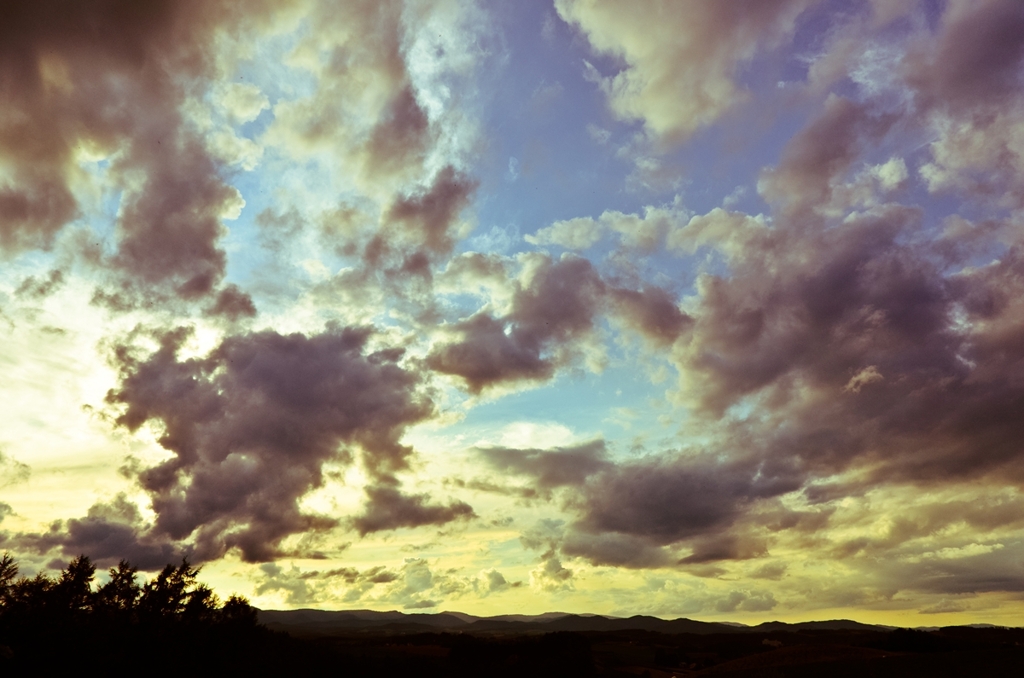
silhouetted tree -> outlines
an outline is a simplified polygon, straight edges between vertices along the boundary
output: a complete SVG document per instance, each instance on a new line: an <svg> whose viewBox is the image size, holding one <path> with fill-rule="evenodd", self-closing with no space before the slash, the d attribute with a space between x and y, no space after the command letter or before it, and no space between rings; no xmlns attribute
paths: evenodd
<svg viewBox="0 0 1024 678"><path fill-rule="evenodd" d="M18 567L12 556L7 552L0 559L0 606L5 605L10 587L14 582L18 572Z"/></svg>
<svg viewBox="0 0 1024 678"><path fill-rule="evenodd" d="M183 612L189 600L200 568L192 568L187 559L183 558L179 566L167 565L156 578L146 584L143 588L139 605L140 614L144 619L175 618Z"/></svg>
<svg viewBox="0 0 1024 678"><path fill-rule="evenodd" d="M258 666L260 654L287 643L258 623L257 613L242 596L232 596L223 606L211 588L197 581L199 570L184 559L178 566L167 565L156 577L142 585L137 580L137 569L125 560L108 570L109 581L94 590L95 566L85 554L74 558L55 579L41 573L31 578L18 576L18 566L9 553L0 557L0 676L6 666L39 674L81 669L86 658L106 674L116 667L129 668L141 662L187 662L209 661L225 670L242 665ZM275 645L266 640L277 638Z"/></svg>
<svg viewBox="0 0 1024 678"><path fill-rule="evenodd" d="M53 586L48 602L55 606L57 610L73 614L90 612L92 608L93 597L92 584L95 573L95 567L87 556L80 555L69 563Z"/></svg>
<svg viewBox="0 0 1024 678"><path fill-rule="evenodd" d="M110 568L108 572L110 580L96 591L95 606L97 610L124 616L131 615L135 611L142 593L142 587L136 582L137 568L125 560L121 560L116 568Z"/></svg>

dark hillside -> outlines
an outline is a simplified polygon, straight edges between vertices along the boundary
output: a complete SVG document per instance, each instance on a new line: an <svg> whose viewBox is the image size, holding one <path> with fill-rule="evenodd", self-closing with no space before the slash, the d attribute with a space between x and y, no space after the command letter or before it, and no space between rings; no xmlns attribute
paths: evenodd
<svg viewBox="0 0 1024 678"><path fill-rule="evenodd" d="M628 618L558 614L486 619L458 613L412 614L367 611L258 611L236 596L222 603L210 589L197 581L198 570L185 561L140 584L133 567L125 562L109 571L109 583L94 586L95 569L87 557L78 557L57 577L17 578L17 565L6 555L0 561L0 675L234 675L257 676L304 675L455 677L546 677L819 676L1019 676L1024 665L1024 629L991 627L952 627L929 630L891 629L842 620L799 624L770 623L751 627L639 616Z"/></svg>

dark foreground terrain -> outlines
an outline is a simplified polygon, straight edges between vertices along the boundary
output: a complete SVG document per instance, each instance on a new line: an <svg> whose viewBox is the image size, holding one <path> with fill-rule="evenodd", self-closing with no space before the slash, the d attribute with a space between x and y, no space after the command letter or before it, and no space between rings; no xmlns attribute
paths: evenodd
<svg viewBox="0 0 1024 678"><path fill-rule="evenodd" d="M620 619L568 615L545 621L469 620L456 624L442 615L409 615L388 620L381 614L296 612L261 612L270 627L288 630L296 640L307 643L310 659L315 655L331 675L460 676L644 676L659 678L690 676L954 676L1024 676L1024 629L954 627L926 630L892 629L840 621L790 625L777 623L740 627L683 620L664 621L648 617Z"/></svg>
<svg viewBox="0 0 1024 678"><path fill-rule="evenodd" d="M47 675L268 676L272 675L529 677L618 676L830 676L1024 676L1024 629L957 627L915 630L870 626L842 620L791 625L774 622L753 627L645 617L619 618L558 614L480 618L458 613L406 614L395 612L258 611L239 597L222 602L195 578L199 571L184 561L177 567L169 565L151 582L137 583L134 568L123 562L102 586L94 586L95 569L86 557L77 558L57 577L17 578L17 565L7 556L0 558L0 676Z"/></svg>

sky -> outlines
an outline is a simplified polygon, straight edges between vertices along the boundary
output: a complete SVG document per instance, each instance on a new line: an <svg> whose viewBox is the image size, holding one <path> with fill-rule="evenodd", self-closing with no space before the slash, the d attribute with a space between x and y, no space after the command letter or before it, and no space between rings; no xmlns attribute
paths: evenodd
<svg viewBox="0 0 1024 678"><path fill-rule="evenodd" d="M750 622L842 618L907 626L1024 622L1024 4L1014 0L570 0L474 3L468 0L151 0L0 2L0 543L27 575L59 569L81 552L106 569L126 557L147 573L187 556L222 598L237 592L263 608L454 610L481 615L571 612Z"/></svg>

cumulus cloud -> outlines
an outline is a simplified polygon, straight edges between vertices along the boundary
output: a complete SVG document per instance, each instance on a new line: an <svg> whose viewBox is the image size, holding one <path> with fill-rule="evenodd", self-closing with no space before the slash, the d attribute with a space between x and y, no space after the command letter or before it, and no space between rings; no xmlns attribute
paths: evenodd
<svg viewBox="0 0 1024 678"><path fill-rule="evenodd" d="M1021 122L1024 100L1021 94L1021 66L1024 59L1024 40L1020 37L1024 23L1024 9L1017 3L1000 0L989 0L984 2L951 2L943 15L937 33L920 38L903 60L903 74L914 95L920 114L931 128L935 139L930 145L932 160L920 168L921 175L932 192L955 191L972 199L1018 209L1024 204L1024 193L1020 188L1024 170L1024 127Z"/></svg>
<svg viewBox="0 0 1024 678"><path fill-rule="evenodd" d="M74 186L83 182L80 153L110 159L108 178L123 194L116 230L116 251L106 264L121 275L122 298L158 292L192 300L214 291L225 274L225 254L218 243L224 232L222 220L238 202L238 192L224 182L218 165L198 133L187 123L182 109L192 89L210 78L216 70L210 47L213 35L227 25L242 33L267 14L268 6L262 2L241 14L227 3L155 2L140 6L122 2L66 4L43 2L5 10L0 37L0 66L5 74L2 89L7 113L0 122L0 148L13 171L0 180L0 245L7 254L52 246L59 231L83 213Z"/></svg>
<svg viewBox="0 0 1024 678"><path fill-rule="evenodd" d="M549 379L557 368L574 359L573 342L584 338L593 330L594 320L604 285L590 262L582 258L566 257L556 262L546 258L538 259L520 278L512 299L510 312L502 319L483 312L448 329L455 340L435 347L427 357L427 365L433 370L462 378L471 392L478 393L486 388L504 382L539 381Z"/></svg>
<svg viewBox="0 0 1024 678"><path fill-rule="evenodd" d="M728 532L734 523L758 499L774 497L800 488L800 479L781 463L775 469L765 465L755 471L749 461L724 463L711 459L681 457L675 459L660 457L649 460L618 464L591 478L581 489L577 505L579 517L565 543L566 553L584 557L594 563L636 567L653 567L669 565L674 561L684 564L694 564L747 557L763 553L765 549ZM692 553L684 558L672 557L673 551L661 547L692 543Z"/></svg>
<svg viewBox="0 0 1024 678"><path fill-rule="evenodd" d="M497 595L522 586L522 581L509 582L501 572L495 569L484 570L473 576L462 576L452 570L442 571L422 558L408 558L397 567L379 565L360 570L351 566L322 570L303 570L293 564L286 568L276 563L265 563L259 566L255 590L256 595L281 594L288 605L310 605L339 598L350 604L360 602L381 606L396 606L409 610L436 608L445 601L462 597L470 593L482 596Z"/></svg>
<svg viewBox="0 0 1024 678"><path fill-rule="evenodd" d="M448 338L436 344L426 358L426 365L435 371L461 378L470 392L477 393L498 385L547 381L559 369L575 364L585 356L587 344L595 338L597 320L604 314L611 315L625 327L660 345L670 343L687 329L689 320L664 289L649 284L640 289L608 283L588 259L567 254L556 260L544 255L527 255L521 259L521 271L508 294L508 312L499 317L486 310L442 328ZM474 276L480 280L482 260L474 262ZM501 274L492 261L486 275L490 277Z"/></svg>
<svg viewBox="0 0 1024 678"><path fill-rule="evenodd" d="M817 118L789 141L778 166L764 172L758 189L778 210L771 223L718 209L669 230L668 242L685 253L707 245L726 255L729 272L701 275L696 296L688 301L686 340L669 343L681 377L681 394L700 417L700 434L716 431L710 439L711 452L617 464L580 484L576 519L558 542L563 552L606 564L659 567L677 552L679 566L764 557L769 543L746 527L774 500L801 491L826 503L876 484L1019 483L1020 426L1013 403L1020 403L1020 308L1010 299L1019 285L1017 247L1013 246L984 268L968 265L986 234L1007 232L965 225L933 240L926 236L919 209L861 199L848 186L858 161L898 123L901 114L831 95ZM949 559L930 556L895 566L882 578L905 586L946 591L943 576L968 590L1017 590L1019 573L1002 570L1003 548L980 553L949 551ZM973 40L1000 39L994 16L1012 23L1019 11L1005 3L951 4L935 49L941 56L945 32L966 30L958 22L972 22ZM890 554L920 532L895 530L888 540L855 539L836 547L835 557L855 560L865 553ZM1014 101L1001 76L978 84L976 106L992 106L996 116L963 124L989 127ZM881 190L892 190L908 179L904 162L894 160L867 168ZM1005 40L997 51L982 46L972 59L1016 64L1020 56ZM829 517L824 521L785 520L774 529L819 531ZM849 480L825 487L816 481L845 474ZM737 610L746 599L737 593L722 604ZM771 601L756 600L749 605L769 610ZM978 581L981 572L993 573L991 582Z"/></svg>
<svg viewBox="0 0 1024 678"><path fill-rule="evenodd" d="M524 238L533 245L555 245L573 250L585 250L596 244L608 233L618 233L622 247L650 252L660 245L673 225L685 217L685 213L673 208L661 208L647 206L643 215L627 214L617 211L604 211L598 218L584 217L558 221Z"/></svg>
<svg viewBox="0 0 1024 678"><path fill-rule="evenodd" d="M150 421L162 431L159 442L173 457L138 473L138 482L150 494L157 517L151 533L176 541L192 539L197 559L215 558L235 547L247 561L263 561L281 554L281 541L292 534L328 529L338 524L338 519L302 511L298 500L324 483L323 465L328 462L349 462L356 453L378 486L369 488L368 514L356 520L360 532L445 521L472 512L465 504L434 508L420 496L404 497L398 491L394 474L405 469L412 449L399 442L407 426L431 416L434 406L419 389L420 378L397 364L401 350L366 351L370 330L340 327L312 336L264 332L229 336L206 357L182 358L179 353L189 331L177 330L158 335L160 349L143 357L122 345L116 353L122 383L107 396L111 405L123 407L116 423L132 431Z"/></svg>
<svg viewBox="0 0 1024 678"><path fill-rule="evenodd" d="M732 591L724 598L718 600L714 605L717 612L734 612L738 610L752 612L761 612L773 609L777 604L773 594L769 591L759 591L755 592L743 591Z"/></svg>
<svg viewBox="0 0 1024 678"><path fill-rule="evenodd" d="M540 229L534 234L529 234L524 237L527 242L537 245L548 245L552 244L575 250L584 250L596 244L603 235L597 223L592 218L577 218L555 222L550 226Z"/></svg>
<svg viewBox="0 0 1024 678"><path fill-rule="evenodd" d="M702 247L713 247L728 257L741 252L750 240L766 227L765 220L739 212L732 212L716 207L706 214L693 216L684 224L678 224L667 233L666 246L672 251L692 254Z"/></svg>
<svg viewBox="0 0 1024 678"><path fill-rule="evenodd" d="M530 578L531 586L547 591L568 591L574 589L574 571L563 566L559 558L552 556L544 558L539 566L530 572Z"/></svg>
<svg viewBox="0 0 1024 678"><path fill-rule="evenodd" d="M141 517L138 507L121 494L108 503L100 502L89 508L85 516L52 523L47 531L40 533L22 533L15 535L11 541L17 547L45 555L55 549L66 559L85 553L100 567L111 567L124 558L143 570L156 570L188 554L188 550L182 550L162 539L144 534L149 527Z"/></svg>
<svg viewBox="0 0 1024 678"><path fill-rule="evenodd" d="M420 193L400 198L390 207L385 216L386 222L400 226L401 230L430 250L446 252L454 245L452 229L456 224L456 217L468 203L469 198L476 186L475 182L460 174L452 167L448 166L441 170L427 189Z"/></svg>
<svg viewBox="0 0 1024 678"><path fill-rule="evenodd" d="M736 71L765 47L770 47L792 36L796 19L804 9L814 4L813 0L779 0L730 3L680 2L652 0L628 7L612 1L592 0L559 0L554 4L562 19L579 27L595 50L621 58L627 65L621 72L606 77L595 75L615 115L625 119L641 119L650 132L670 142L682 141L699 129L712 123L745 98L745 93L736 81Z"/></svg>

